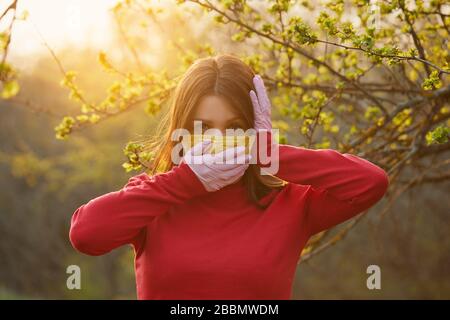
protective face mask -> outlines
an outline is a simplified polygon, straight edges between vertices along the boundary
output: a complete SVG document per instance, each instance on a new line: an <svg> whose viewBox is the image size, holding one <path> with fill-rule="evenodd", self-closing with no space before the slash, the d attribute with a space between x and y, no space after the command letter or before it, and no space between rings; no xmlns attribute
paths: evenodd
<svg viewBox="0 0 450 320"><path fill-rule="evenodd" d="M211 139L212 143L208 153L215 154L221 152L227 149L235 147L244 146L245 148L245 154L250 154L253 144L255 140L255 136L249 135L215 135L201 134L199 135L193 135L187 136L188 140L183 138L183 147L188 148L187 150L191 147L202 141Z"/></svg>

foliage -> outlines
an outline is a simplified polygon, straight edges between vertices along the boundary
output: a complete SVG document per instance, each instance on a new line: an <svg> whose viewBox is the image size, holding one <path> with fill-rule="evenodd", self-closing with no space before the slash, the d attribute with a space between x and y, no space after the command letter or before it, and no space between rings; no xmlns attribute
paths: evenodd
<svg viewBox="0 0 450 320"><path fill-rule="evenodd" d="M112 51L98 51L97 60L108 80L100 99L91 98L82 71L73 68L66 70L55 56L56 62L60 67L60 87L71 102L60 109L54 129L57 140L64 140L74 151L56 161L41 160L34 151L2 156L1 160L8 165L14 177L23 177L28 187L36 187L44 179L53 191L61 185L67 165L77 173L65 187L69 193L82 183L93 183L108 176L101 168L111 162L94 162L99 150L115 152L115 166L125 156L122 166L126 172L145 169L153 156L135 141L124 141L122 148L109 149L101 143L88 143L85 137L109 124L112 136L114 122L134 115L142 126L148 121L157 122L179 77L195 59L225 51L236 52L256 72L262 75L268 87L273 107L273 123L282 133L281 142L313 148L331 148L362 156L387 170L390 176L389 200L377 211L381 217L390 209L395 200L416 185L449 181L450 175L441 173L448 165L450 124L449 39L450 17L447 4L444 0L422 1L408 1L402 0L378 1L375 10L367 0L330 0L321 2L280 0L260 1L230 0L179 0L166 7L148 0L128 0L118 2L111 12L117 23L117 37L129 54L128 59L116 59ZM15 105L23 92L17 70L6 61L13 22L21 19L15 12L15 0L6 11L15 13L6 30L0 33L0 97L7 102ZM342 228L322 233L312 239L302 254L302 261L306 261L343 239L363 216L358 216ZM148 48L148 33L155 37L155 29L162 44L161 52L153 53ZM134 132L132 125L119 122L121 134ZM160 63L154 67L145 57L152 54L157 55ZM21 102L24 107L40 112L44 108ZM95 164L97 175L88 170L92 160ZM148 117L141 117L139 107Z"/></svg>

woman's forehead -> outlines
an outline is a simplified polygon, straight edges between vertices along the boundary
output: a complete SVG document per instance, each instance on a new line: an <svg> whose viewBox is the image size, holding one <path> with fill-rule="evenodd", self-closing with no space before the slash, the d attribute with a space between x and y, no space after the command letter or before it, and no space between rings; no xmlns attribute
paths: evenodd
<svg viewBox="0 0 450 320"><path fill-rule="evenodd" d="M213 95L203 97L199 103L196 107L194 113L194 117L199 119L212 121L216 120L223 121L235 120L240 118L239 114L237 114L235 110L230 104L230 103L223 98L219 96Z"/></svg>

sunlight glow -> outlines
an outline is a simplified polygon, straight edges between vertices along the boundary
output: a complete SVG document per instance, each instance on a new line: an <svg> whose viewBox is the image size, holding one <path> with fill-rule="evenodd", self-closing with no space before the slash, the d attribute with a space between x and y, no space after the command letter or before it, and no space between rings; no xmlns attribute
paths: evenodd
<svg viewBox="0 0 450 320"><path fill-rule="evenodd" d="M63 1L59 0L22 0L18 2L18 16L25 10L28 11L28 19L24 21L19 21L14 25L13 36L11 44L11 54L10 58L12 61L25 62L24 57L31 60L33 55L45 52L48 49L44 46L43 41L47 42L51 48L56 51L60 48L69 45L80 47L88 46L98 48L105 47L112 40L109 31L113 26L112 14L109 9L113 7L117 2L117 0L67 0Z"/></svg>

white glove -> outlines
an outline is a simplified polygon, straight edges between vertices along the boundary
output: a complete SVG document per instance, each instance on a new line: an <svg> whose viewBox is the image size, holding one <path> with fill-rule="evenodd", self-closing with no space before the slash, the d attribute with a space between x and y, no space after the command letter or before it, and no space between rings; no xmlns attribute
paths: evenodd
<svg viewBox="0 0 450 320"><path fill-rule="evenodd" d="M212 192L216 191L226 186L235 182L241 177L242 177L249 165L251 155L245 153L245 146L240 146L227 149L214 155L206 153L210 148L211 142L209 139L196 144L186 153L181 162L185 162L196 175L202 183L207 191Z"/></svg>

